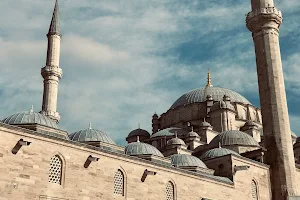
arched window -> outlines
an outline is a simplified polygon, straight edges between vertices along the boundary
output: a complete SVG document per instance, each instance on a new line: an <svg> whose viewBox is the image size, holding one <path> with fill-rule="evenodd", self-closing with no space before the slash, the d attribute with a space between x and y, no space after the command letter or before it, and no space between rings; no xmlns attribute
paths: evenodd
<svg viewBox="0 0 300 200"><path fill-rule="evenodd" d="M114 177L114 194L115 194L119 195L124 196L124 175L122 171L121 170L117 170Z"/></svg>
<svg viewBox="0 0 300 200"><path fill-rule="evenodd" d="M166 200L175 200L175 199L174 184L170 181L169 181L166 186Z"/></svg>
<svg viewBox="0 0 300 200"><path fill-rule="evenodd" d="M62 174L62 161L61 159L57 154L50 159L50 164L49 175L48 182L53 183L60 184L61 186Z"/></svg>
<svg viewBox="0 0 300 200"><path fill-rule="evenodd" d="M258 200L258 196L257 185L255 181L253 180L252 179L251 186L251 190L252 200Z"/></svg>

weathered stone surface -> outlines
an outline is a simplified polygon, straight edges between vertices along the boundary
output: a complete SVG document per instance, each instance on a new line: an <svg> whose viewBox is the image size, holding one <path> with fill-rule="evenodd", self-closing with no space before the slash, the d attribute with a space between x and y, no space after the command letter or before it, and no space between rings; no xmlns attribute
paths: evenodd
<svg viewBox="0 0 300 200"><path fill-rule="evenodd" d="M257 165L253 162L239 159L231 161L235 165L251 165L250 170L237 173L234 178L234 186L209 179L200 177L170 168L154 165L149 162L126 156L119 156L99 151L84 148L76 145L29 134L10 130L4 127L0 127L0 144L5 165L0 165L0 192L2 198L23 200L27 199L38 200L41 195L66 199L103 199L107 200L114 199L132 199L136 200L147 199L152 200L165 199L165 188L168 181L172 181L175 185L177 200L198 200L202 198L206 198L220 200L251 200L251 192L250 183L252 179L258 180L259 194L260 200L270 200L270 194L268 168ZM62 185L54 184L48 182L48 176L50 164L50 158L57 154L61 155L64 160L63 173L64 178ZM113 194L114 188L114 175L117 169L121 169L125 174L125 197L119 197ZM13 147L20 138L32 142L30 146L22 147L24 151L35 155L26 159L20 154L13 155L10 151L5 151ZM97 162L93 162L87 169L82 166L89 154L102 158ZM141 177L145 169L158 172L155 176L148 176L144 182L141 182ZM64 159L64 155L70 156L68 160ZM38 165L40 168L33 168L32 165ZM9 169L18 169L12 173ZM32 167L27 167L30 162Z"/></svg>

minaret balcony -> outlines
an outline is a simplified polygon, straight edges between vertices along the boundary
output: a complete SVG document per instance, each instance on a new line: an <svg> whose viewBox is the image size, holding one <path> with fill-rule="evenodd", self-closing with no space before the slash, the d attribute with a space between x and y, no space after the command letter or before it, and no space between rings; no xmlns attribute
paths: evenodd
<svg viewBox="0 0 300 200"><path fill-rule="evenodd" d="M60 79L61 79L63 71L62 73L62 69L57 66L46 66L42 68L41 71L41 75L45 78L47 76L56 76Z"/></svg>
<svg viewBox="0 0 300 200"><path fill-rule="evenodd" d="M263 7L265 8L260 8L254 11L249 12L246 16L246 21L247 27L250 31L254 32L258 30L263 26L268 23L268 22L273 21L278 25L280 25L282 22L282 12L276 8L274 7ZM274 28L278 28L279 26L277 27L271 27Z"/></svg>

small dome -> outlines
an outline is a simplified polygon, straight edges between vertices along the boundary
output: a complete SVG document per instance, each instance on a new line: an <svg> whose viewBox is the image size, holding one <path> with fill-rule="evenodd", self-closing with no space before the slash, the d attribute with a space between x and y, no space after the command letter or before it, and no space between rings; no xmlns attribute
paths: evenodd
<svg viewBox="0 0 300 200"><path fill-rule="evenodd" d="M212 141L211 140L210 145L215 146L219 146L219 142L222 146L231 145L238 145L255 146L259 146L258 142L252 137L246 133L236 130L228 130L230 131L225 131L214 137Z"/></svg>
<svg viewBox="0 0 300 200"><path fill-rule="evenodd" d="M167 128L159 131L152 135L151 134L151 138L158 137L171 136L175 136L175 132L176 134L177 132L178 136L186 137L184 136L190 131L188 131L184 129L175 127L170 127L172 128Z"/></svg>
<svg viewBox="0 0 300 200"><path fill-rule="evenodd" d="M230 96L231 102L239 102L245 104L251 104L246 98L236 92L233 91L225 88L209 86L205 87L196 89L190 91L185 94L184 94L174 102L170 109L173 109L180 106L199 102L204 102L207 100L207 96L210 95L213 99L215 101L219 101L223 100L224 95Z"/></svg>
<svg viewBox="0 0 300 200"><path fill-rule="evenodd" d="M224 109L229 109L235 111L235 109L233 105L228 101L219 101L215 103L214 103L211 108L210 111L210 112L215 110Z"/></svg>
<svg viewBox="0 0 300 200"><path fill-rule="evenodd" d="M211 124L205 121L204 121L200 123L200 126L203 127L211 127Z"/></svg>
<svg viewBox="0 0 300 200"><path fill-rule="evenodd" d="M27 111L16 113L2 120L2 122L8 124L12 125L25 124L37 124L42 125L53 128L57 129L58 128L57 123L48 117L39 113L33 111L33 108L31 111Z"/></svg>
<svg viewBox="0 0 300 200"><path fill-rule="evenodd" d="M158 118L158 115L156 113L151 117L155 118Z"/></svg>
<svg viewBox="0 0 300 200"><path fill-rule="evenodd" d="M240 155L234 151L224 148L215 148L210 150L209 150L205 152L205 153L200 156L200 159L204 160L207 159L218 157L219 157L230 154L236 155Z"/></svg>
<svg viewBox="0 0 300 200"><path fill-rule="evenodd" d="M154 155L162 157L164 157L162 153L156 148L153 146L149 144L140 142L138 141L139 142L135 142L129 143L129 144L125 146L125 154L130 155Z"/></svg>
<svg viewBox="0 0 300 200"><path fill-rule="evenodd" d="M136 129L130 132L128 136L127 137L127 138L141 136L145 137L150 138L150 136L149 132L143 129L137 128L139 129Z"/></svg>
<svg viewBox="0 0 300 200"><path fill-rule="evenodd" d="M200 137L196 132L192 131L188 133L186 137Z"/></svg>
<svg viewBox="0 0 300 200"><path fill-rule="evenodd" d="M293 132L291 130L291 135L293 138L297 138L297 135Z"/></svg>
<svg viewBox="0 0 300 200"><path fill-rule="evenodd" d="M90 142L94 141L96 142L98 141L107 143L111 144L115 144L115 142L105 133L99 130L93 129L91 128L91 124L90 127L87 129L81 130L73 133L69 135L70 140L81 142Z"/></svg>
<svg viewBox="0 0 300 200"><path fill-rule="evenodd" d="M167 141L167 145L186 145L184 141L181 139L177 137L173 138Z"/></svg>
<svg viewBox="0 0 300 200"><path fill-rule="evenodd" d="M174 165L176 167L198 167L207 168L207 166L198 158L194 156L186 154L175 154L170 156L172 165Z"/></svg>

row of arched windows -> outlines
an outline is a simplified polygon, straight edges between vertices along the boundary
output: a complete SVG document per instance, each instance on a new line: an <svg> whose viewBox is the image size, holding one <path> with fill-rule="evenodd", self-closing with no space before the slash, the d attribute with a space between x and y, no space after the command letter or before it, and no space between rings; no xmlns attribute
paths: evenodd
<svg viewBox="0 0 300 200"><path fill-rule="evenodd" d="M62 184L63 163L61 157L58 155L54 155L50 160L50 164L48 182L58 184ZM125 180L124 173L119 169L115 172L114 179L114 194L116 195L125 196ZM170 181L169 181L166 186L165 190L166 200L175 200L175 189L174 184Z"/></svg>

